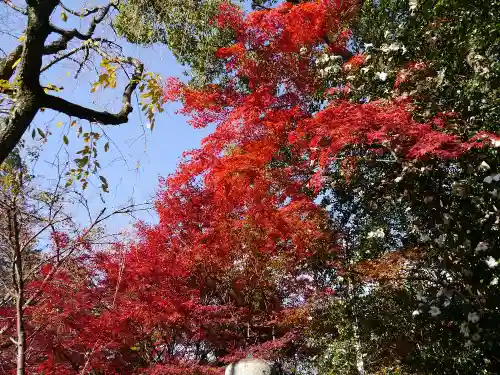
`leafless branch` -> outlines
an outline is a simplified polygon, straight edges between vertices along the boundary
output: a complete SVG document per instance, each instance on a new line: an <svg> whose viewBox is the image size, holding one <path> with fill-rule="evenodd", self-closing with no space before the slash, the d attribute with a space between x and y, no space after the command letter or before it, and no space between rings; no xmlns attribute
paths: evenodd
<svg viewBox="0 0 500 375"><path fill-rule="evenodd" d="M14 4L9 0L3 0L4 3L14 10L24 15L27 15L28 13L26 9L19 7Z"/></svg>

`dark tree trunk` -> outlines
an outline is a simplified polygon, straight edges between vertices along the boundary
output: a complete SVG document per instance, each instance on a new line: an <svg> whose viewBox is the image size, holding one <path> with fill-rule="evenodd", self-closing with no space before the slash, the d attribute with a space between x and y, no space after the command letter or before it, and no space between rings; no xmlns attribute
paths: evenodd
<svg viewBox="0 0 500 375"><path fill-rule="evenodd" d="M37 2L28 1L28 20L25 32L25 39L20 56L21 60L18 69L16 93L13 99L14 103L7 118L0 124L0 165L19 142L42 105L43 91L40 85L39 78L45 47L45 41L51 32L50 21L50 16L57 5L59 0L50 0ZM4 79L9 79L14 70L10 60L19 56L20 47L17 47L1 64L5 65L0 70Z"/></svg>

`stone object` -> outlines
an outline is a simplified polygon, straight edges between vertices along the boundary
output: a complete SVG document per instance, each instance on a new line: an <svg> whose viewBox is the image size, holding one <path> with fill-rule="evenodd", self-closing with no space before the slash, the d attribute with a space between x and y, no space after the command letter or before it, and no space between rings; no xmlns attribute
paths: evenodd
<svg viewBox="0 0 500 375"><path fill-rule="evenodd" d="M271 368L270 364L266 361L258 359L252 358L247 358L231 364L227 367L225 371L225 375L271 375Z"/></svg>

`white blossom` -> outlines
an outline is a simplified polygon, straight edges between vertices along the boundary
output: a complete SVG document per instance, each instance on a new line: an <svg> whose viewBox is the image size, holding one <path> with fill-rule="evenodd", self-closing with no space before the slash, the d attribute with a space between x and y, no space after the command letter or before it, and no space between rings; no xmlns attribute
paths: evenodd
<svg viewBox="0 0 500 375"><path fill-rule="evenodd" d="M373 47L373 44L371 43L365 43L364 48L365 46L365 50L367 50Z"/></svg>
<svg viewBox="0 0 500 375"><path fill-rule="evenodd" d="M465 344L464 346L467 348L470 348L472 345L473 347L473 345L472 341L468 340Z"/></svg>
<svg viewBox="0 0 500 375"><path fill-rule="evenodd" d="M374 231L370 231L367 235L367 238L381 238L381 239L385 237L385 233L383 229L382 228L378 228L378 229Z"/></svg>
<svg viewBox="0 0 500 375"><path fill-rule="evenodd" d="M468 314L468 321L475 324L476 323L480 320L480 319L479 315L475 312L472 312Z"/></svg>
<svg viewBox="0 0 500 375"><path fill-rule="evenodd" d="M470 330L467 323L465 322L461 324L460 329L460 333L462 333L465 337L469 337L470 333Z"/></svg>
<svg viewBox="0 0 500 375"><path fill-rule="evenodd" d="M472 338L473 341L478 341L480 340L480 336L479 333L474 333L471 338Z"/></svg>
<svg viewBox="0 0 500 375"><path fill-rule="evenodd" d="M427 300L428 299L424 296L423 296L419 293L417 293L416 298L419 301L426 302Z"/></svg>
<svg viewBox="0 0 500 375"><path fill-rule="evenodd" d="M388 51L398 51L400 48L399 44L395 43L391 43L393 44L389 45L388 49L390 50Z"/></svg>
<svg viewBox="0 0 500 375"><path fill-rule="evenodd" d="M376 75L378 79L382 81L386 81L388 76L389 75L385 72L377 72Z"/></svg>
<svg viewBox="0 0 500 375"><path fill-rule="evenodd" d="M497 266L498 265L498 261L496 260L491 256L489 256L485 261L489 268L493 268Z"/></svg>
<svg viewBox="0 0 500 375"><path fill-rule="evenodd" d="M499 147L500 147L500 139L492 139L491 141L491 145L496 148Z"/></svg>
<svg viewBox="0 0 500 375"><path fill-rule="evenodd" d="M390 52L390 49L388 44L383 44L380 48L380 49L383 53L387 53Z"/></svg>
<svg viewBox="0 0 500 375"><path fill-rule="evenodd" d="M400 176L394 179L396 180L393 180L397 183L398 183L403 180L402 176Z"/></svg>
<svg viewBox="0 0 500 375"><path fill-rule="evenodd" d="M302 274L296 277L297 282L298 281L304 281L311 282L313 281L313 277L307 274Z"/></svg>
<svg viewBox="0 0 500 375"><path fill-rule="evenodd" d="M493 286L498 284L498 277L495 277L495 279L494 277L490 283L490 285L491 285Z"/></svg>
<svg viewBox="0 0 500 375"><path fill-rule="evenodd" d="M421 311L419 310L415 310L412 312L412 316L415 316L413 317L420 315L421 313Z"/></svg>
<svg viewBox="0 0 500 375"><path fill-rule="evenodd" d="M429 312L429 314L433 317L435 317L439 315L440 313L441 315L441 310L436 306L431 306Z"/></svg>
<svg viewBox="0 0 500 375"><path fill-rule="evenodd" d="M444 245L446 238L446 234L441 234L441 235L433 241L440 247L442 247Z"/></svg>
<svg viewBox="0 0 500 375"><path fill-rule="evenodd" d="M483 251L487 250L488 248L488 243L484 241L483 241L479 243L478 244L475 249L476 252Z"/></svg>
<svg viewBox="0 0 500 375"><path fill-rule="evenodd" d="M485 171L490 169L490 166L484 161L483 160L479 166L480 169Z"/></svg>
<svg viewBox="0 0 500 375"><path fill-rule="evenodd" d="M409 8L411 12L412 10L412 12L417 9L418 5L418 0L409 0Z"/></svg>
<svg viewBox="0 0 500 375"><path fill-rule="evenodd" d="M493 179L493 176L486 176L488 177L484 178L483 182L487 183L489 183L487 184L492 183Z"/></svg>
<svg viewBox="0 0 500 375"><path fill-rule="evenodd" d="M421 234L420 239L420 241L425 243L426 242L430 241L431 238L430 237L428 234Z"/></svg>

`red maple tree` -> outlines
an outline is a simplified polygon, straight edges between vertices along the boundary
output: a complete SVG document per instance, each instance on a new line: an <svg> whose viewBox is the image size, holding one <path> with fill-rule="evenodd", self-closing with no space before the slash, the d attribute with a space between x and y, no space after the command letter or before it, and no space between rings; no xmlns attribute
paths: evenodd
<svg viewBox="0 0 500 375"><path fill-rule="evenodd" d="M308 327L310 308L324 298L334 298L334 291L314 272L327 270L338 249L335 234L330 230L327 215L315 202L323 182L323 172L348 148L359 148L375 155L388 154L405 159L428 158L454 158L472 148L487 144L493 136L481 134L469 140L462 139L447 128L445 115L426 124L412 119L407 100L379 101L364 104L329 98L332 92L349 89L345 87L326 87L315 63L319 56L336 54L347 60L345 69L357 69L365 60L359 55L350 58L348 22L357 14L358 1L322 0L297 4L286 3L269 10L256 11L246 15L230 4L222 5L217 21L220 28L232 28L236 37L234 45L218 50L218 57L225 60L229 82L223 85L211 84L198 90L169 78L165 90L165 100L182 100L182 111L194 127L216 124L215 131L204 140L200 148L186 153L176 172L162 181L156 207L160 222L153 226L140 225L137 243L97 254L52 281L45 292L48 297L33 308L30 326L40 326L39 354L32 362L46 373L81 373L84 368L107 373L194 374L222 373L221 366L248 353L271 358L306 353L303 332ZM355 168L355 161L347 159L344 168Z"/></svg>

